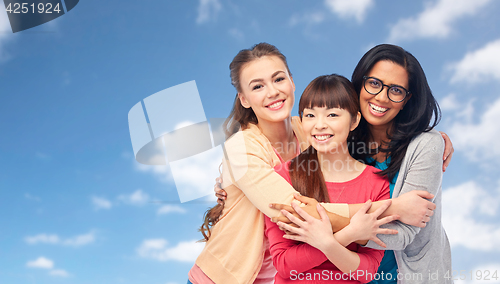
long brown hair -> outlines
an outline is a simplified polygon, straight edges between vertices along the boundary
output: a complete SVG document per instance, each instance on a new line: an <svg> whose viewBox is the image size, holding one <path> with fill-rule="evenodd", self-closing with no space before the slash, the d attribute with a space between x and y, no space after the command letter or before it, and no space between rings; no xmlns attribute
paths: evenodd
<svg viewBox="0 0 500 284"><path fill-rule="evenodd" d="M282 60L286 67L288 74L291 75L285 56L273 45L266 43L259 43L248 49L241 50L233 59L229 66L230 71L231 83L235 88L237 92L232 109L229 116L224 122L223 127L226 137L226 139L240 130L247 128L248 124L251 123L257 124L258 122L257 118L254 112L251 108L244 108L241 103L238 95L241 91L241 86L240 79L241 71L245 65L255 60L265 56L275 56ZM203 236L205 241L209 240L211 227L217 223L224 209L224 202L221 203L207 210L204 216L204 222L199 229Z"/></svg>
<svg viewBox="0 0 500 284"><path fill-rule="evenodd" d="M332 74L317 77L307 86L302 95L299 104L299 113L301 120L305 108L321 107L346 109L350 114L354 122L359 111L359 100L353 86L349 80L340 75ZM329 202L329 197L324 178L321 169L316 150L310 145L306 150L290 161L289 172L293 187L303 195L314 198L320 202Z"/></svg>
<svg viewBox="0 0 500 284"><path fill-rule="evenodd" d="M352 151L354 158L367 162L376 152L381 151L391 158L387 169L379 172L380 175L387 176L391 182L398 172L406 153L408 146L414 137L431 130L438 124L441 118L441 111L437 102L433 95L422 67L416 58L409 52L398 46L387 44L382 44L374 47L363 55L353 72L351 79L357 93L360 94L364 83L364 78L372 69L375 64L383 60L387 60L404 68L408 74L409 86L409 91L412 95L410 99L407 99L404 109L399 112L393 120L393 125L390 129L391 132L387 134L389 141L385 141L378 147L377 151L372 151L369 146L372 140L372 136L369 125L364 117L361 118L359 125L352 135L352 140L358 142L353 144L355 146ZM377 161L373 160L372 165Z"/></svg>

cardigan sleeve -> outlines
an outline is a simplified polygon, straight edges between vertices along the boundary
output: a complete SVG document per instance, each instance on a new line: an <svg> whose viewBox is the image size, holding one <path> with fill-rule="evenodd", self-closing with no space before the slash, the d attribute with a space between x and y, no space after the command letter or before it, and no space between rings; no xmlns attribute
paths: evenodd
<svg viewBox="0 0 500 284"><path fill-rule="evenodd" d="M232 186L237 186L253 204L257 208L268 217L280 216L280 212L269 207L269 203L291 204L291 202L298 202L293 198L293 194L297 192L289 183L273 170L274 164L273 159L274 151L265 137L257 134L252 131L245 130L237 133L225 142L224 153L225 151L225 158L223 162L223 185ZM337 204L333 203L325 206L328 211L339 215L345 217L349 216L347 204Z"/></svg>
<svg viewBox="0 0 500 284"><path fill-rule="evenodd" d="M398 196L413 190L426 190L436 196L441 189L442 177L442 157L444 149L444 143L442 137L436 132L422 133L419 138L418 136L409 146L404 161L407 164L401 166L402 169L406 165L406 171L399 173L398 181L394 190L394 193L398 192ZM377 249L396 250L402 250L414 240L416 235L420 232L421 228L405 224L399 221L394 221L381 227L398 230L398 234L392 235L376 235L388 246L384 248L369 240L366 246ZM400 178L403 182L398 182Z"/></svg>

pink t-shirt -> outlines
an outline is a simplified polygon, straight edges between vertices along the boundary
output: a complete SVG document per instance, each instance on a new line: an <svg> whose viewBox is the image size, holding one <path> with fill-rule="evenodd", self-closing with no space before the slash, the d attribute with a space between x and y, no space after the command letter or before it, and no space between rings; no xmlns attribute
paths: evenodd
<svg viewBox="0 0 500 284"><path fill-rule="evenodd" d="M344 274L319 250L307 244L283 238L284 232L266 216L266 234L270 243L270 249L274 265L278 272L275 277L275 284L288 283L366 283L372 280L370 276L376 273L384 252L352 243L347 248L352 251L357 252L360 258L360 264L357 270L350 274ZM368 165L365 170L357 177L350 181L339 183L326 182L327 188L331 202L352 204L357 203L363 203L369 199L375 201L390 198L389 187L389 181L375 173L380 171ZM291 184L288 171L289 163L275 167L276 172L282 176Z"/></svg>

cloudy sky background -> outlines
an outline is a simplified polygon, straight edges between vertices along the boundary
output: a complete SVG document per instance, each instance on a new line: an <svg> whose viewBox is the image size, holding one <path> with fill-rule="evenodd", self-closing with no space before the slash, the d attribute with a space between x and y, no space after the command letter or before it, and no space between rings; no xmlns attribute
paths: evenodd
<svg viewBox="0 0 500 284"><path fill-rule="evenodd" d="M431 87L442 108L443 119L437 128L448 133L456 149L452 163L444 175L443 188L443 221L453 249L453 268L458 274L461 269L468 279L456 283L500 283L491 278L500 268L499 254L500 150L500 2L491 0L383 1L379 0L269 1L200 0L196 1L82 1L69 13L47 24L13 35L4 8L0 6L0 162L0 283L124 283L181 284L186 282L187 273L203 245L194 241L202 239L197 230L205 210L215 204L213 198L180 203L169 166L143 166L134 160L127 119L128 112L138 101L169 87L195 79L207 117L226 117L236 93L230 84L228 66L232 58L239 50L263 41L274 44L287 56L297 89L297 100L307 84L318 75L337 73L349 77L361 56L371 47L380 43L394 43L402 46L417 57L425 70ZM488 270L491 281L475 281L476 275L487 276ZM190 102L175 106L190 111Z"/></svg>

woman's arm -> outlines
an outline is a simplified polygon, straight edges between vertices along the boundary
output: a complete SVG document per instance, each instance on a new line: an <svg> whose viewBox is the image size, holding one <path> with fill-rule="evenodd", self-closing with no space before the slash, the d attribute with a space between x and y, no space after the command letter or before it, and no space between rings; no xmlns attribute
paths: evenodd
<svg viewBox="0 0 500 284"><path fill-rule="evenodd" d="M284 278L288 278L292 275L292 271L296 271L296 273L302 273L320 265L328 259L323 252L307 244L283 238L284 232L280 230L276 224L270 221L270 219L266 217L266 235L268 238L270 246L270 252L272 256L274 268L275 267L279 275Z"/></svg>
<svg viewBox="0 0 500 284"><path fill-rule="evenodd" d="M383 255L382 251L366 248L359 248L356 253L344 247L337 238L338 234L345 230L351 229L357 221L353 222L334 236L325 211L319 204L317 208L321 217L320 221L307 214L294 204L291 204L294 208L301 216L306 221L302 221L294 216L288 216L300 227L296 228L286 224L278 223L284 226L291 230L296 235L285 235L284 238L297 241L305 242L318 249L338 268L345 273L351 273L356 280L363 282L368 282L373 279L369 276L375 274L377 270ZM362 210L367 210L372 203L369 201L363 205ZM353 221L357 215L353 216ZM353 228L355 232L358 229Z"/></svg>
<svg viewBox="0 0 500 284"><path fill-rule="evenodd" d="M290 204L294 201L293 194L297 192L289 183L274 170L272 157L274 151L267 141L261 135L257 135L251 131L240 131L224 143L225 158L223 164L223 180L222 187L231 186L237 186L253 204L257 208L263 213L271 218L280 215L280 211L269 207L269 203L275 203ZM341 214L348 215L348 208L346 204L329 204L328 211L331 207L333 212ZM337 216L337 220L343 217ZM344 222L348 223L348 218Z"/></svg>
<svg viewBox="0 0 500 284"><path fill-rule="evenodd" d="M397 182L394 191L395 194L403 194L415 190L426 190L435 196L440 193L443 172L441 163L444 144L442 137L438 133L434 132L423 133L420 137L415 138L409 146L398 177L403 179L401 184ZM415 237L420 231L422 227L411 226L397 221L386 225L384 227L398 230L398 234L389 236L385 235L378 236L383 242L387 244L387 249L396 250L402 250L415 239ZM368 242L367 246L372 248L385 249L372 242ZM440 204L435 205L440 207Z"/></svg>
<svg viewBox="0 0 500 284"><path fill-rule="evenodd" d="M409 225L423 228L433 214L436 206L432 201L426 199L433 199L434 195L427 191L423 190L414 190L405 193L396 198L392 198L392 204L384 211L379 216L379 218L389 217L395 215L400 216L399 221ZM291 206L284 204L271 204L272 208L280 210L285 210L291 213L296 217L300 218L300 216L295 212ZM333 219L336 217L329 215L334 233L343 228L344 223ZM300 202L304 204L313 204L318 202L312 198L299 195L294 196ZM348 204L349 210L349 215L352 216L362 208L363 204ZM367 212L368 213L373 213L383 206L384 201L375 201ZM280 221L288 224L292 223L289 219L284 216L270 218L274 222Z"/></svg>

